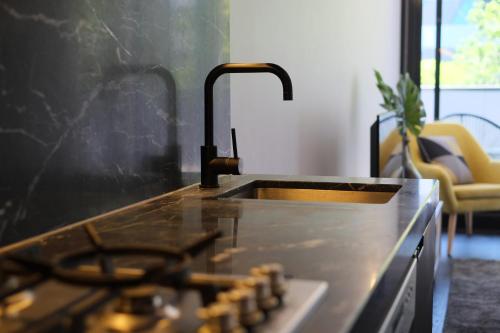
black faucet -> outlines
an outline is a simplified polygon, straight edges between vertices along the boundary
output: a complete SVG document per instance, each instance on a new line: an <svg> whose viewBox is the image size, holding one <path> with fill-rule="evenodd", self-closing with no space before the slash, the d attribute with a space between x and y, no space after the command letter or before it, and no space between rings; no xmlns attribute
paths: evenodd
<svg viewBox="0 0 500 333"><path fill-rule="evenodd" d="M213 118L213 87L217 79L222 75L228 73L256 73L265 72L274 74L281 80L283 88L283 100L293 100L292 82L287 72L281 67L275 64L269 63L229 63L216 66L207 76L204 87L205 101L205 145L201 147L201 188L214 188L218 187L218 174L232 174L239 175L241 172L241 162L237 155L235 135L233 130L233 149L235 153L234 158L217 156L217 148L213 143L213 133L214 129Z"/></svg>

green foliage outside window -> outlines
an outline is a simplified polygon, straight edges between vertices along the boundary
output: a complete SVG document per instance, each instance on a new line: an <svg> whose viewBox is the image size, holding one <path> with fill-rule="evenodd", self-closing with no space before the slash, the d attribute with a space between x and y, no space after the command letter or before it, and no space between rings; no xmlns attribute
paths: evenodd
<svg viewBox="0 0 500 333"><path fill-rule="evenodd" d="M441 70L440 85L459 85L500 86L500 0L476 0L467 17L469 23L477 28L475 32L465 40L457 49L451 61L441 61ZM434 85L435 59L423 59L421 63L421 82L425 85Z"/></svg>

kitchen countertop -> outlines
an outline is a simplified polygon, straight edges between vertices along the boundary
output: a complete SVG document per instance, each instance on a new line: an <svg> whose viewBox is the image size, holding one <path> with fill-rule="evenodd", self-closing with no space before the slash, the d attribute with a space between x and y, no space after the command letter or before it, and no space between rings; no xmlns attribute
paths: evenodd
<svg viewBox="0 0 500 333"><path fill-rule="evenodd" d="M433 180L415 180L305 176L246 175L242 176L226 176L220 178L221 187L217 189L199 189L197 184L96 217L35 238L0 249L0 253L22 249L34 254L50 258L68 250L88 246L88 240L83 231L82 224L92 222L106 243L144 243L183 246L210 230L220 228L224 234L213 245L194 260L194 271L222 273L246 273L253 266L268 262L279 262L283 264L288 275L298 278L328 281L329 287L325 299L307 322L304 331L311 332L345 332L352 328L367 303L375 297L374 292L390 268L397 262L404 264L404 260L396 260L407 248L410 252L417 246L426 223L434 210L438 200L438 183ZM263 180L300 181L347 183L354 187L358 184L388 184L403 185L387 204L323 203L238 199L207 199L258 179Z"/></svg>

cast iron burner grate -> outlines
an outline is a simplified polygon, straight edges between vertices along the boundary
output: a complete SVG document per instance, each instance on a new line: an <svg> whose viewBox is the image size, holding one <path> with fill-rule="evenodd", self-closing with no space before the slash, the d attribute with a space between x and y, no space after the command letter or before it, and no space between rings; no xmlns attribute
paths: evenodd
<svg viewBox="0 0 500 333"><path fill-rule="evenodd" d="M163 246L129 244L111 245L105 244L95 228L92 224L85 224L84 229L92 246L59 256L52 261L19 254L8 254L0 258L0 317L7 315L15 309L21 311L33 303L32 289L46 281L53 280L66 284L90 288L84 295L58 313L53 313L47 318L40 318L36 324L24 328L22 332L88 332L87 318L114 299L128 298L131 290L145 290L144 286L155 285L179 290L191 288L200 292L204 305L213 302L218 289L206 285L194 286L189 282L191 258L197 255L223 234L218 230L210 231L187 246L179 250ZM113 259L130 257L137 256L159 259L157 263L138 269L114 267ZM94 262L98 264L82 269L81 263ZM152 292L148 297L155 298L156 294ZM8 324L4 326L9 329Z"/></svg>
<svg viewBox="0 0 500 333"><path fill-rule="evenodd" d="M6 255L1 262L0 271L1 276L16 275L38 275L38 280L52 278L62 282L91 287L100 287L115 288L136 286L147 283L155 283L167 286L182 286L190 275L191 258L195 256L222 234L220 230L210 231L206 234L181 250L177 250L163 246L130 244L120 245L106 245L92 224L85 224L84 229L92 245L91 247L62 255L51 261L15 254ZM156 263L141 269L139 274L137 269L131 274L131 270L115 268L113 264L112 258L123 258L128 256L141 256L160 259L161 263ZM83 270L78 266L83 262L87 262L93 259L98 263L98 270ZM0 299L10 295L6 294L0 294ZM24 288L20 285L17 291Z"/></svg>
<svg viewBox="0 0 500 333"><path fill-rule="evenodd" d="M313 309L325 293L327 286L326 282L294 279L286 280L283 267L277 263L265 264L251 268L248 275L229 275L191 272L192 259L211 245L223 234L218 230L210 231L184 248L175 249L164 246L128 244L122 245L106 244L92 224L85 224L84 229L90 245L77 251L62 254L51 260L20 254L7 254L0 258L0 325L2 333L107 333L111 332L146 333L188 332L209 333L217 332L292 333ZM130 258L144 258L139 263Z"/></svg>

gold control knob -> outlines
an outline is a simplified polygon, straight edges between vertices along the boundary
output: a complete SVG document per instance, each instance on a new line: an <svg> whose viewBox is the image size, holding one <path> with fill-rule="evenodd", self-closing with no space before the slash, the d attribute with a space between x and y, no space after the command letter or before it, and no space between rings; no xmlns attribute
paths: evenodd
<svg viewBox="0 0 500 333"><path fill-rule="evenodd" d="M228 292L218 294L218 302L229 302L233 304L237 307L239 319L241 324L246 327L251 327L256 325L260 323L264 319L264 315L259 309L257 303L255 290L248 288L245 287L234 289Z"/></svg>
<svg viewBox="0 0 500 333"><path fill-rule="evenodd" d="M236 307L230 303L222 303L218 302L210 305L206 308L203 308L198 311L198 317L203 320L204 320L205 324L199 328L198 333L245 333L244 329L240 325L238 319L238 315Z"/></svg>
<svg viewBox="0 0 500 333"><path fill-rule="evenodd" d="M252 276L265 276L269 277L270 281L271 289L272 294L277 297L281 300L285 293L286 293L287 289L286 281L284 275L284 270L282 265L277 263L271 263L269 264L265 264L258 267L252 268L250 272Z"/></svg>
<svg viewBox="0 0 500 333"><path fill-rule="evenodd" d="M253 289L255 293L258 308L266 312L275 308L279 305L279 300L273 296L271 290L269 277L265 276L253 276L239 282L238 286Z"/></svg>

